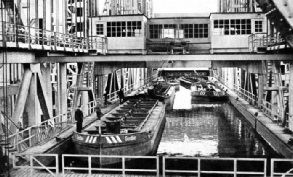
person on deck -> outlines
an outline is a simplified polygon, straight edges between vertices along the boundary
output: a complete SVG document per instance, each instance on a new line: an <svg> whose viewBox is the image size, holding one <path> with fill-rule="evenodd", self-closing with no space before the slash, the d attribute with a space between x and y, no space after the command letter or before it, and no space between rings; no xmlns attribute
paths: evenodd
<svg viewBox="0 0 293 177"><path fill-rule="evenodd" d="M124 103L123 102L124 96L124 92L122 88L120 88L119 92L118 90L119 101L120 99L120 104Z"/></svg>
<svg viewBox="0 0 293 177"><path fill-rule="evenodd" d="M79 133L81 133L82 129L83 117L83 112L79 109L81 108L78 108L75 113L75 120L77 121L76 124L76 131Z"/></svg>
<svg viewBox="0 0 293 177"><path fill-rule="evenodd" d="M95 108L96 116L97 116L97 120L101 120L102 115L101 108L98 104Z"/></svg>

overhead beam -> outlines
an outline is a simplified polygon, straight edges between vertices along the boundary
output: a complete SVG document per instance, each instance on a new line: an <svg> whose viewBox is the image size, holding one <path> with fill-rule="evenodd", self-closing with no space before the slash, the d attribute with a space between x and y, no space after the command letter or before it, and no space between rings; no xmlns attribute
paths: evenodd
<svg viewBox="0 0 293 177"><path fill-rule="evenodd" d="M232 68L233 67L240 68L250 73L261 73L261 63L262 65L261 61L213 61L212 63L212 67L210 68L219 68L228 67Z"/></svg>
<svg viewBox="0 0 293 177"><path fill-rule="evenodd" d="M71 57L65 56L43 57L37 57L37 62L59 63L66 62L64 63L77 62L139 62L146 61L150 62L159 61L251 61L255 60L259 61L266 60L277 60L281 61L288 60L292 60L293 56L292 54L204 54L202 55L117 55L95 56L69 56Z"/></svg>
<svg viewBox="0 0 293 177"><path fill-rule="evenodd" d="M108 63L115 62L144 62L149 61L147 62L164 61L235 61L239 62L248 61L265 61L269 60L284 61L288 61L292 60L293 56L292 54L213 54L191 55L123 55L89 56L55 56L39 57L35 57L34 51L27 52L7 51L7 63L11 64L16 63L68 63L91 62L97 62L101 63L110 62ZM3 52L0 51L0 62L3 63Z"/></svg>

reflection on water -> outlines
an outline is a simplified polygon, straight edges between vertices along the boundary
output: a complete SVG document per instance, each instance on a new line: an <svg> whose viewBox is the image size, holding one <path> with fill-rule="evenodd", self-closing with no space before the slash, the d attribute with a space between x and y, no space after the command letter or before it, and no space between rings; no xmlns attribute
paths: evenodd
<svg viewBox="0 0 293 177"><path fill-rule="evenodd" d="M253 130L250 125L236 109L228 103L222 103L220 104L212 104L192 105L192 110L187 111L180 110L168 112L166 116L167 120L165 129L158 150L158 154L163 154L181 156L195 156L218 157L282 157L263 141Z"/></svg>

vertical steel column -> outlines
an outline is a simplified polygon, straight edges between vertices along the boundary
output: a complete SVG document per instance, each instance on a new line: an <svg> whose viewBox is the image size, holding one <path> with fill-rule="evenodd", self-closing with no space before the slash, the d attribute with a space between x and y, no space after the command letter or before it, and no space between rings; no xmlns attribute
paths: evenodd
<svg viewBox="0 0 293 177"><path fill-rule="evenodd" d="M12 114L12 118L11 119L15 122L17 122L22 115L25 107L26 102L29 92L32 75L32 73L28 66L27 68L25 65L25 67L21 84L19 88L19 92L17 96L17 100L16 101L14 110ZM11 130L14 132L16 129Z"/></svg>
<svg viewBox="0 0 293 177"><path fill-rule="evenodd" d="M52 93L51 76L51 71L50 64L46 64L46 66L42 65L41 64L41 69L42 77L44 81L46 89L46 93L45 94L47 95L48 99L48 111L50 115L53 115L53 106Z"/></svg>
<svg viewBox="0 0 293 177"><path fill-rule="evenodd" d="M47 15L46 16L47 11L47 7L46 0L43 0L43 25L41 26L43 26L42 30L46 30L46 23L47 19L46 21ZM45 35L47 35L46 32Z"/></svg>
<svg viewBox="0 0 293 177"><path fill-rule="evenodd" d="M58 90L59 114L65 114L67 111L67 83L66 70L67 64L65 63L59 63L58 78ZM64 116L62 116L62 120L65 121L66 121L66 117Z"/></svg>
<svg viewBox="0 0 293 177"><path fill-rule="evenodd" d="M262 101L264 98L264 88L266 84L265 81L266 81L265 77L266 79L267 74L265 61L262 61L261 68L261 73L258 73L258 106L260 109L262 102Z"/></svg>
<svg viewBox="0 0 293 177"><path fill-rule="evenodd" d="M68 7L67 0L64 0L64 18L63 19L64 21L63 26L64 24L64 29L63 33L66 34L68 33L68 29L67 20L68 16L66 15L68 14L67 11L68 8L67 5Z"/></svg>
<svg viewBox="0 0 293 177"><path fill-rule="evenodd" d="M59 15L60 17L59 12L59 0L55 0L55 18L56 16L55 20L55 24L56 28L55 32L59 33ZM60 34L56 35L59 36L59 35Z"/></svg>
<svg viewBox="0 0 293 177"><path fill-rule="evenodd" d="M293 63L291 60L290 64L290 68L289 79L290 80L289 85L289 95L288 99L289 103L289 128L292 132L293 128Z"/></svg>
<svg viewBox="0 0 293 177"><path fill-rule="evenodd" d="M35 31L36 29L35 33L35 36L36 44L39 44L40 31L39 26L39 21L38 8L39 10L38 5L39 7L38 1L40 0L35 0Z"/></svg>
<svg viewBox="0 0 293 177"><path fill-rule="evenodd" d="M75 15L75 20L74 18L75 22L75 36L77 36L77 0L74 0L74 8L73 12ZM72 20L73 20L73 19L72 18Z"/></svg>

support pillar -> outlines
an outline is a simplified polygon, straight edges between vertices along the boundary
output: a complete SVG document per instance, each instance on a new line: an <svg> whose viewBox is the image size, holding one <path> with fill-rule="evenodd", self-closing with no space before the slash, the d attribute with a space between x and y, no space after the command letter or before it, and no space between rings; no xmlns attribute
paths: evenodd
<svg viewBox="0 0 293 177"><path fill-rule="evenodd" d="M66 68L67 64L61 63L59 63L58 78L58 108L59 114L65 114L67 111L67 85ZM62 121L66 121L66 116L63 116Z"/></svg>
<svg viewBox="0 0 293 177"><path fill-rule="evenodd" d="M41 122L43 120L40 120L36 117L38 117L38 98L36 92L37 94L37 74L33 72L31 80L29 87L29 92L27 100L25 105L25 109L23 115L24 113L24 119L28 118L28 120L23 120L28 123L28 126L33 126Z"/></svg>
<svg viewBox="0 0 293 177"><path fill-rule="evenodd" d="M52 93L51 76L51 71L50 71L51 69L49 64L45 65L47 66L41 65L41 71L45 85L46 89L46 94L48 98L48 111L50 115L53 115L53 106Z"/></svg>
<svg viewBox="0 0 293 177"><path fill-rule="evenodd" d="M257 99L258 103L258 107L260 108L262 103L262 101L264 98L264 88L266 84L266 75L267 77L266 66L265 61L262 61L260 73L258 75L258 101Z"/></svg>
<svg viewBox="0 0 293 177"><path fill-rule="evenodd" d="M23 113L26 103L27 98L29 93L30 83L31 83L32 73L29 67L24 67L24 72L21 84L19 89L19 93L18 93L16 102L14 110L12 116L12 121L17 122L18 122ZM11 127L11 131L14 132L16 131L16 127L12 126L14 127ZM29 120L25 120L23 121L27 121ZM27 126L29 126L28 124Z"/></svg>
<svg viewBox="0 0 293 177"><path fill-rule="evenodd" d="M289 95L288 99L289 103L289 128L292 132L293 128L293 63L291 60L290 64L290 68L289 79L290 79L289 86Z"/></svg>

